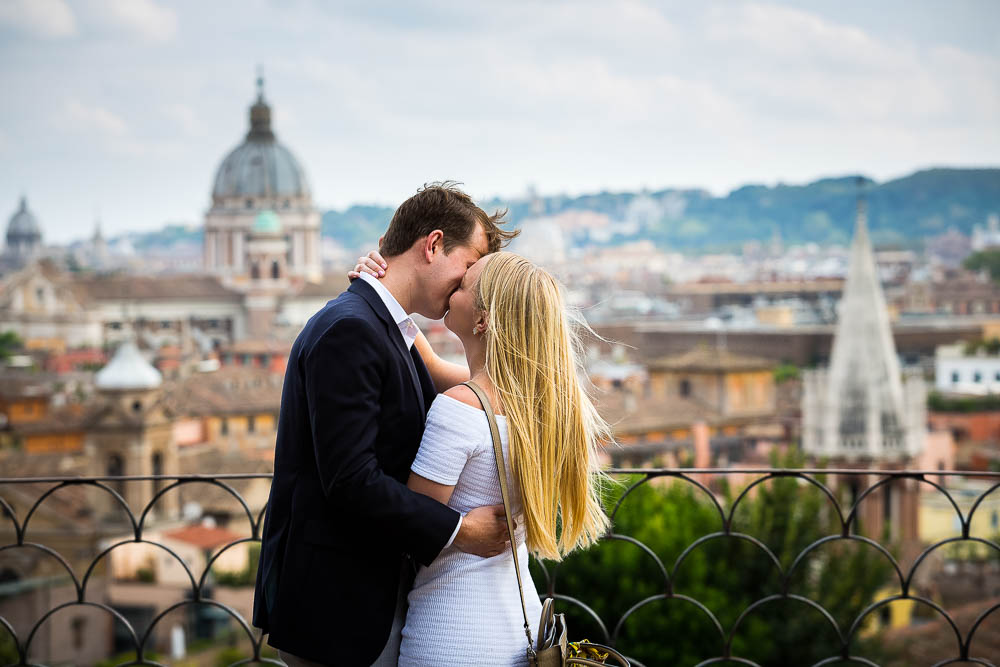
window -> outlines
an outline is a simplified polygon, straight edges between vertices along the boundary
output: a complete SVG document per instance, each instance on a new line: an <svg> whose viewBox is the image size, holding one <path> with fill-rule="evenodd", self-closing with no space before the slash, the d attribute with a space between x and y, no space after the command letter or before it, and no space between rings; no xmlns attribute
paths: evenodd
<svg viewBox="0 0 1000 667"><path fill-rule="evenodd" d="M220 434L224 436L228 435L229 432L228 421L226 418L222 418L220 424Z"/></svg>
<svg viewBox="0 0 1000 667"><path fill-rule="evenodd" d="M259 280L261 276L259 265L256 262L252 264L251 271L251 278L254 280Z"/></svg>
<svg viewBox="0 0 1000 667"><path fill-rule="evenodd" d="M271 270L271 276L274 280L280 279L281 275L280 266L278 262L273 260Z"/></svg>
<svg viewBox="0 0 1000 667"><path fill-rule="evenodd" d="M991 525L992 529L996 530L1000 525L1000 516L996 510L994 510L991 515Z"/></svg>
<svg viewBox="0 0 1000 667"><path fill-rule="evenodd" d="M982 382L982 373L979 371L975 371L973 377L973 382L978 384Z"/></svg>
<svg viewBox="0 0 1000 667"><path fill-rule="evenodd" d="M253 208L253 201L250 197L245 200L245 206L248 210L249 209Z"/></svg>
<svg viewBox="0 0 1000 667"><path fill-rule="evenodd" d="M1000 382L1000 371L998 371L994 373L994 381L999 382Z"/></svg>
<svg viewBox="0 0 1000 667"><path fill-rule="evenodd" d="M75 650L81 650L84 646L84 631L86 624L86 619L82 616L77 616L72 619L71 625L73 638L73 645Z"/></svg>
<svg viewBox="0 0 1000 667"><path fill-rule="evenodd" d="M44 301L45 293L44 288L38 287L40 288L36 288L36 298L38 302L42 302Z"/></svg>
<svg viewBox="0 0 1000 667"><path fill-rule="evenodd" d="M691 385L690 380L685 378L681 380L679 389L680 395L686 397L691 395Z"/></svg>
<svg viewBox="0 0 1000 667"><path fill-rule="evenodd" d="M247 429L249 433L255 433L255 416L252 415L247 418Z"/></svg>
<svg viewBox="0 0 1000 667"><path fill-rule="evenodd" d="M266 368L269 364L269 358L267 354L260 354L258 357L259 367Z"/></svg>
<svg viewBox="0 0 1000 667"><path fill-rule="evenodd" d="M953 371L951 374L951 381L954 385L960 381L960 375L958 371Z"/></svg>

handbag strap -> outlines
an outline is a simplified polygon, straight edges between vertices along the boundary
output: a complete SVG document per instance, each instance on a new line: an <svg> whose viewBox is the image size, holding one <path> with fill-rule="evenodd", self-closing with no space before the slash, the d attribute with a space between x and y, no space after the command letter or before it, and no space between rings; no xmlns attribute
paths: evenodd
<svg viewBox="0 0 1000 667"><path fill-rule="evenodd" d="M503 458L500 436L494 413L489 400L484 391L474 382L470 380L464 383L476 394L486 413L489 424L496 464L510 540L511 549L518 586L524 623L524 628L528 643L528 654L533 658L536 654L534 648L528 620L522 580L517 553L514 526L510 508L510 497L506 469Z"/></svg>

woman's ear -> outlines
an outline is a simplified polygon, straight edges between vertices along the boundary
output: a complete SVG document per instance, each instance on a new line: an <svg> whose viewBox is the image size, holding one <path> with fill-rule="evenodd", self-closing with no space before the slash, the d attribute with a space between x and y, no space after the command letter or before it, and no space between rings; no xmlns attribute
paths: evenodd
<svg viewBox="0 0 1000 667"><path fill-rule="evenodd" d="M485 333L488 328L489 320L489 315L488 311L479 311L474 325L474 331L478 334Z"/></svg>

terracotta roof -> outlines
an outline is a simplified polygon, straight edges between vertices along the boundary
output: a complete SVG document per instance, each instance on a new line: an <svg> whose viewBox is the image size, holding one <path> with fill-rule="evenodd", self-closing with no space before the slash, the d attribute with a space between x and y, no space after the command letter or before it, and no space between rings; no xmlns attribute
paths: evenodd
<svg viewBox="0 0 1000 667"><path fill-rule="evenodd" d="M220 353L245 354L280 354L287 355L290 351L293 343L289 341L280 341L269 339L244 339L228 345L224 345L219 348Z"/></svg>
<svg viewBox="0 0 1000 667"><path fill-rule="evenodd" d="M178 275L161 277L121 275L123 276L105 276L74 279L70 286L79 298L87 300L177 299L208 300L228 299L235 300L243 298L240 293L225 286L214 277L206 275Z"/></svg>
<svg viewBox="0 0 1000 667"><path fill-rule="evenodd" d="M304 283L301 289L295 296L300 297L333 299L348 288L350 282L344 273L336 273L332 274L326 274L320 282L308 282Z"/></svg>
<svg viewBox="0 0 1000 667"><path fill-rule="evenodd" d="M775 361L768 359L739 355L735 354L724 348L711 348L704 345L700 345L679 356L665 357L654 361L649 364L650 370L663 371L671 370L713 372L757 370L768 370L773 368L777 365Z"/></svg>
<svg viewBox="0 0 1000 667"><path fill-rule="evenodd" d="M164 537L177 541L184 542L205 549L213 549L239 540L242 536L222 528L200 524L196 524L164 533Z"/></svg>
<svg viewBox="0 0 1000 667"><path fill-rule="evenodd" d="M736 294L761 294L799 292L803 293L822 292L838 292L842 290L845 282L842 278L802 281L781 281L736 283L726 280L705 281L697 283L682 283L670 286L667 291L672 295Z"/></svg>
<svg viewBox="0 0 1000 667"><path fill-rule="evenodd" d="M694 421L716 422L719 417L716 411L706 406L686 398L674 398L668 399L646 396L641 392L634 392L630 394L629 390L612 389L595 393L594 400L600 414L612 427L616 435L627 435L690 427Z"/></svg>
<svg viewBox="0 0 1000 667"><path fill-rule="evenodd" d="M42 435L60 433L71 433L84 431L94 414L99 410L99 406L74 403L68 405L49 409L43 418L36 421L18 423L10 426L11 431L25 435Z"/></svg>
<svg viewBox="0 0 1000 667"><path fill-rule="evenodd" d="M228 366L209 373L198 373L179 381L165 385L166 403L178 414L188 416L222 414L248 414L258 412L277 412L280 404L283 377L266 369L238 366Z"/></svg>
<svg viewBox="0 0 1000 667"><path fill-rule="evenodd" d="M904 628L888 630L879 638L899 664L913 665L920 664L937 664L959 656L955 633L945 619L938 614L930 611L933 620ZM976 632L969 651L970 657L993 659L1000 654L1000 629L993 614L980 625ZM983 599L963 605L957 608L946 606L952 618L964 636L975 622L979 615L1000 602L1000 598ZM918 602L918 607L929 609Z"/></svg>
<svg viewBox="0 0 1000 667"><path fill-rule="evenodd" d="M20 372L16 370L4 368L0 376L0 397L11 399L43 397L49 397L53 392L53 385L60 380L55 374L48 373Z"/></svg>

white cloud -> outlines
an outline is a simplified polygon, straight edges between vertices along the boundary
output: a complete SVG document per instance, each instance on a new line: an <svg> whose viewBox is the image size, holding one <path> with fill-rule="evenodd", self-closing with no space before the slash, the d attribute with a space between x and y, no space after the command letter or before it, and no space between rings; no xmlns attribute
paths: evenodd
<svg viewBox="0 0 1000 667"><path fill-rule="evenodd" d="M99 22L141 38L157 42L168 42L176 35L178 22L177 15L173 9L159 5L153 0L88 0L93 17Z"/></svg>
<svg viewBox="0 0 1000 667"><path fill-rule="evenodd" d="M183 133L187 135L197 135L202 134L204 128L197 114L192 107L179 103L173 103L167 105L163 110L164 115L176 124Z"/></svg>
<svg viewBox="0 0 1000 667"><path fill-rule="evenodd" d="M74 99L69 101L63 114L57 120L69 130L80 133L96 133L102 137L124 137L128 131L128 126L124 119L107 109L97 106L88 105Z"/></svg>
<svg viewBox="0 0 1000 667"><path fill-rule="evenodd" d="M6 25L33 35L48 38L54 38L70 36L76 33L76 22L73 12L64 0L0 0L0 25Z"/></svg>

